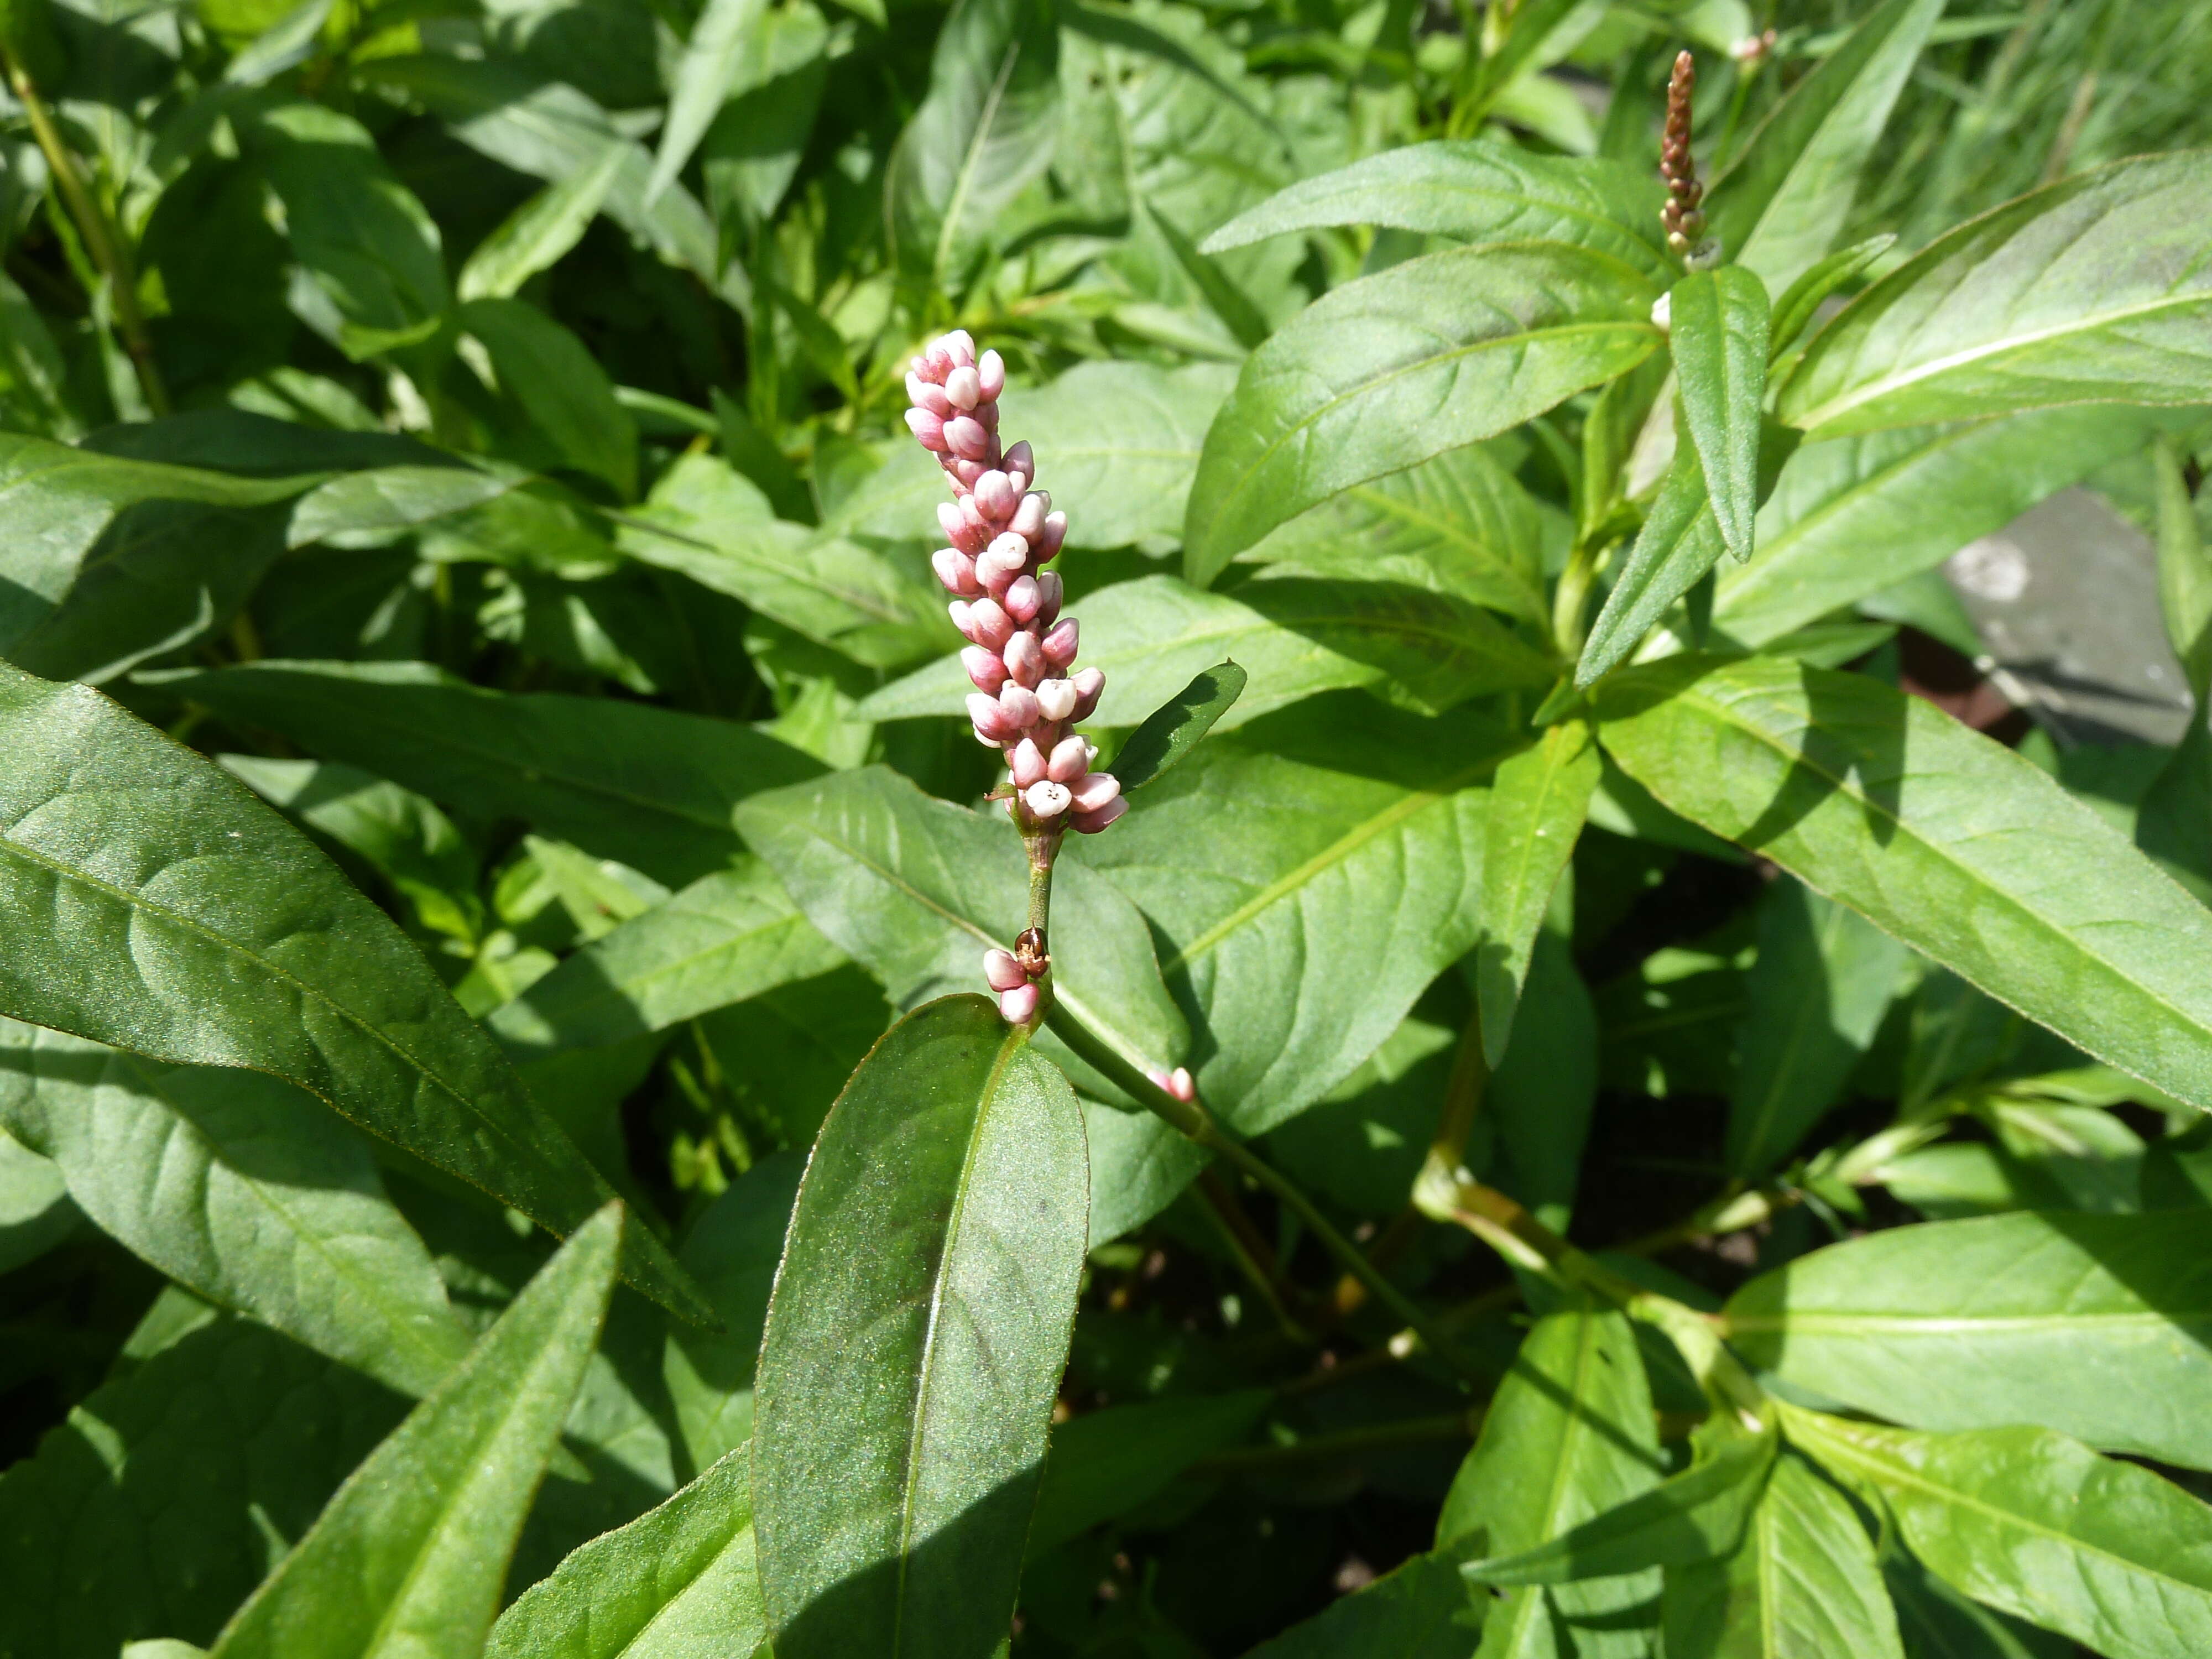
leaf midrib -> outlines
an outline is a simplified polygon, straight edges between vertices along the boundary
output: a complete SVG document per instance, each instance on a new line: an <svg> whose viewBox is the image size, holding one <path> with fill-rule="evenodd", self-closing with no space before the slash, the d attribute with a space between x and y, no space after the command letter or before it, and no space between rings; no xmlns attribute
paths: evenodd
<svg viewBox="0 0 2212 1659"><path fill-rule="evenodd" d="M938 288L942 289L961 221L983 152L988 146L1003 98L1023 52L1022 41L1018 38L1007 41L999 68L976 118L941 220L932 258L931 273Z"/></svg>
<svg viewBox="0 0 2212 1659"><path fill-rule="evenodd" d="M1315 191L1312 199L1316 205L1346 198L1358 204L1374 189L1425 190L1445 196L1507 204L1524 213L1532 203L1589 227L1608 230L1650 257L1646 275L1656 275L1668 269L1668 257L1629 225L1607 213L1548 196L1538 196L1499 186L1430 179L1386 186L1340 185L1328 192ZM1219 252L1293 232L1328 228L1344 222L1300 217L1252 231L1233 244L1215 244L1219 233L1209 237L1201 250ZM1477 234L1461 243L1468 246L1498 246ZM1436 234L1459 235L1454 231ZM1362 218L1355 222L1374 222Z"/></svg>

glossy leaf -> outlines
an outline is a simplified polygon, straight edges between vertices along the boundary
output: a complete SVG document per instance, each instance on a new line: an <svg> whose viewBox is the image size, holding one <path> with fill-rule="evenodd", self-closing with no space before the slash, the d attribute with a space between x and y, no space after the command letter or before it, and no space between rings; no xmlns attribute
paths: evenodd
<svg viewBox="0 0 2212 1659"><path fill-rule="evenodd" d="M2212 1463L2212 1443L2196 1404L2212 1374L2212 1271L2205 1266L2212 1212L2192 1208L2140 1215L2020 1213L1896 1229L1813 1253L1751 1282L1729 1303L1729 1337L1747 1359L1825 1397L1917 1427L1959 1431L2034 1422L2100 1447L2200 1469Z"/></svg>
<svg viewBox="0 0 2212 1659"><path fill-rule="evenodd" d="M0 966L0 1000L9 1016L176 1063L242 1066L290 1080L364 1127L561 1231L580 1226L611 1194L606 1184L556 1126L532 1104L491 1040L460 1011L411 943L302 837L228 775L85 688L57 686L0 668L0 727L13 757L0 816L12 827L0 843L0 917L52 943ZM641 1230L624 1263L639 1287L680 1310L696 1303L662 1247ZM66 911L69 927L42 921Z"/></svg>
<svg viewBox="0 0 2212 1659"><path fill-rule="evenodd" d="M2212 1110L2212 920L2099 816L2026 762L1928 706L1864 678L1764 659L1726 664L1693 656L1635 671L1601 704L1601 735L1609 752L1665 805L1716 833L1771 858L1804 881L2087 1051L2181 1100Z"/></svg>
<svg viewBox="0 0 2212 1659"><path fill-rule="evenodd" d="M1249 680L1246 672L1231 659L1201 672L1188 686L1147 716L1116 752L1113 768L1125 793L1151 782L1187 756L1237 701Z"/></svg>
<svg viewBox="0 0 2212 1659"><path fill-rule="evenodd" d="M1863 293L1814 340L1778 398L1778 413L1787 422L1829 436L2078 402L2189 404L2202 401L2206 359L2212 355L2212 276L2189 228L2212 210L2212 160L2199 151L2118 161L2048 186L1953 231Z"/></svg>
<svg viewBox="0 0 2212 1659"><path fill-rule="evenodd" d="M1865 15L1839 46L1820 59L1775 106L1711 184L1711 224L1729 255L1757 274L1778 294L1826 253L1846 222L1858 191L1860 178L1943 4L1943 0L1888 0Z"/></svg>
<svg viewBox="0 0 2212 1659"><path fill-rule="evenodd" d="M1679 444L1661 490L1619 570L1605 603L1592 625L1574 675L1577 686L1587 688L1631 656L1652 627L1719 562L1725 547L1697 450L1691 444Z"/></svg>
<svg viewBox="0 0 2212 1659"><path fill-rule="evenodd" d="M623 1212L612 1205L586 1224L518 1296L461 1364L353 1474L307 1534L227 1626L212 1650L213 1659L337 1659L406 1652L434 1659L477 1659L498 1609L507 1560L596 1345L613 1285Z"/></svg>
<svg viewBox="0 0 2212 1659"><path fill-rule="evenodd" d="M1456 249L1424 256L1335 289L1284 326L1249 357L1206 439L1184 530L1186 575L1196 585L1209 583L1231 559L1277 526L1339 491L1493 434L1636 365L1659 343L1648 313L1656 294L1648 275L1607 255L1562 244L1522 247Z"/></svg>
<svg viewBox="0 0 2212 1659"><path fill-rule="evenodd" d="M1266 1390L1247 1389L1223 1395L1163 1398L1089 1412L1055 1428L1027 1545L1033 1559L1099 1524L1127 1512L1163 1490L1196 1459L1242 1440L1261 1417L1271 1398Z"/></svg>
<svg viewBox="0 0 2212 1659"><path fill-rule="evenodd" d="M1066 1358L1085 1245L1086 1182L1081 1117L1067 1085L984 996L945 998L909 1015L872 1053L825 1121L802 1185L769 1309L759 1370L753 1474L762 1588L777 1654L786 1659L864 1652L895 1658L985 1654L1000 1639L1012 1610L1023 1540L1036 1500L1054 1396Z"/></svg>
<svg viewBox="0 0 2212 1659"><path fill-rule="evenodd" d="M592 1540L567 1558L551 1576L532 1586L499 1618L483 1650L483 1659L696 1659L708 1653L750 1659L767 1635L756 1568L747 1452L732 1450L661 1505L622 1528Z"/></svg>
<svg viewBox="0 0 2212 1659"><path fill-rule="evenodd" d="M1912 1552L1936 1575L1980 1601L2076 1639L2115 1659L2185 1659L2212 1639L2212 1509L2146 1469L2099 1455L2061 1434L2026 1427L1937 1435L1890 1429L1784 1407L1790 1437L1840 1479L1881 1496Z"/></svg>
<svg viewBox="0 0 2212 1659"><path fill-rule="evenodd" d="M505 219L472 251L457 278L457 295L462 301L511 297L532 276L553 266L576 246L600 210L622 169L626 153L620 146L608 145L594 162L568 176L547 184Z"/></svg>
<svg viewBox="0 0 2212 1659"><path fill-rule="evenodd" d="M1483 1615L1480 1606L1472 1602L1452 1553L1440 1551L1413 1557L1380 1578L1250 1652L1247 1659L1359 1659L1359 1656L1388 1654L1393 1659L1467 1659Z"/></svg>
<svg viewBox="0 0 2212 1659"><path fill-rule="evenodd" d="M1665 1588L1663 1624L1668 1652L1716 1659L1816 1659L1816 1656L1851 1656L1851 1659L1905 1659L1898 1624L1869 1537L1847 1499L1793 1454L1778 1457L1737 1549L1724 1560L1670 1569Z"/></svg>
<svg viewBox="0 0 2212 1659"><path fill-rule="evenodd" d="M1496 771L1485 829L1481 939L1476 947L1474 974L1486 1063L1494 1070L1504 1058L1540 927L1558 884L1571 857L1602 767L1589 727L1577 720L1547 727L1534 747L1501 763Z"/></svg>
<svg viewBox="0 0 2212 1659"><path fill-rule="evenodd" d="M1634 169L1611 161L1545 156L1490 139L1435 141L1394 149L1296 183L1212 232L1201 246L1213 253L1287 233L1354 225L1387 227L1482 244L1546 240L1585 246L1621 258L1660 283L1670 279L1675 264L1655 231L1661 194L1650 179Z"/></svg>
<svg viewBox="0 0 2212 1659"><path fill-rule="evenodd" d="M54 1160L79 1207L101 1228L165 1274L213 1304L246 1314L409 1395L426 1395L470 1346L423 1243L391 1205L368 1148L307 1094L273 1078L240 1069L169 1066L9 1020L0 1024L0 1122L15 1139Z"/></svg>
<svg viewBox="0 0 2212 1659"><path fill-rule="evenodd" d="M264 662L169 680L177 692L246 725L274 730L321 757L356 765L482 819L516 817L595 854L619 859L665 882L680 884L729 865L741 848L732 824L732 806L749 794L819 774L812 757L743 726L621 701L545 694L504 695L460 684L421 665Z"/></svg>
<svg viewBox="0 0 2212 1659"><path fill-rule="evenodd" d="M1740 264L1686 274L1671 290L1669 344L1677 377L1683 424L1696 449L1723 545L1740 562L1751 556L1757 500L1761 409L1769 346L1768 298L1765 286L1754 272Z"/></svg>

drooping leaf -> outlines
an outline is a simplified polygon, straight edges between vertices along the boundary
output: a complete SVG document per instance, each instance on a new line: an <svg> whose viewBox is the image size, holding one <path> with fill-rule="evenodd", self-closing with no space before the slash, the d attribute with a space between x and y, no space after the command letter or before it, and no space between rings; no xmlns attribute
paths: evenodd
<svg viewBox="0 0 2212 1659"><path fill-rule="evenodd" d="M1560 243L1520 247L1456 249L1424 256L1335 289L1280 329L1245 362L1237 388L1215 419L1193 489L1184 531L1186 576L1204 586L1235 556L1274 527L1337 492L1496 434L1637 364L1658 344L1649 312L1656 292L1647 275L1609 255Z"/></svg>
<svg viewBox="0 0 2212 1659"><path fill-rule="evenodd" d="M2200 151L2120 161L2047 186L1954 230L1858 296L1811 342L1777 404L1781 419L1825 437L2068 404L2105 402L2172 406L2202 402L2205 361L2212 353L2212 278L2191 228L2212 210L2212 158Z"/></svg>
<svg viewBox="0 0 2212 1659"><path fill-rule="evenodd" d="M1041 1477L1052 1402L1066 1353L1085 1244L1086 1182L1081 1116L1066 1084L983 996L945 998L908 1016L873 1051L826 1121L802 1184L769 1315L758 1376L753 1475L762 1589L777 1654L789 1659L865 1652L905 1659L986 1654L1000 1640L1013 1607L1024 1537Z"/></svg>
<svg viewBox="0 0 2212 1659"><path fill-rule="evenodd" d="M1267 1390L1246 1389L1226 1394L1166 1398L1109 1407L1075 1418L1055 1428L1026 1548L1031 1559L1129 1510L1161 1491L1197 1458L1239 1441L1259 1419L1270 1401Z"/></svg>
<svg viewBox="0 0 2212 1659"><path fill-rule="evenodd" d="M1116 752L1113 772L1126 793L1153 781L1189 753L1236 702L1249 681L1246 671L1231 659L1201 672L1182 690L1147 716Z"/></svg>
<svg viewBox="0 0 2212 1659"><path fill-rule="evenodd" d="M2117 1659L2186 1659L2212 1638L2212 1509L2145 1468L2106 1458L2048 1429L2022 1427L1936 1435L1885 1428L1784 1407L1790 1439L1841 1479L1881 1496L1911 1552L1937 1576L1980 1601L2070 1637Z"/></svg>
<svg viewBox="0 0 2212 1659"><path fill-rule="evenodd" d="M1599 1085L1600 1029L1589 993L1577 970L1568 945L1558 934L1540 928L1535 936L1514 1024L1515 1042L1504 1054L1485 1091L1481 1110L1497 1126L1497 1158L1486 1177L1523 1203L1547 1225L1564 1232L1572 1215L1583 1157Z"/></svg>
<svg viewBox="0 0 2212 1659"><path fill-rule="evenodd" d="M462 684L417 664L286 663L272 660L170 679L173 690L235 720L276 731L320 757L354 764L483 820L514 817L596 854L616 858L672 885L727 866L742 849L731 823L733 805L750 793L818 775L813 758L744 726L621 701L545 694L504 695Z"/></svg>
<svg viewBox="0 0 2212 1659"><path fill-rule="evenodd" d="M2212 1284L2203 1245L2212 1234L2212 1212L2195 1208L2143 1214L2014 1213L1890 1230L1806 1255L1747 1285L1728 1304L1728 1331L1747 1358L1824 1396L1918 1428L1960 1431L2035 1422L2102 1448L2202 1469L2212 1462L2212 1443L2195 1404L2212 1370Z"/></svg>
<svg viewBox="0 0 2212 1659"><path fill-rule="evenodd" d="M161 1272L213 1304L248 1315L410 1395L425 1395L469 1347L427 1250L388 1200L369 1152L311 1096L273 1078L242 1069L165 1066L100 1045L8 1021L0 1024L0 1122L14 1138L55 1161L79 1207L97 1224Z"/></svg>
<svg viewBox="0 0 2212 1659"><path fill-rule="evenodd" d="M1908 955L1903 946L1857 914L1785 878L1771 884L1761 902L1758 957L1747 980L1747 1006L1736 1043L1737 1065L1724 1155L1730 1174L1754 1180L1790 1153L1808 1130L1837 1100L1888 1007Z"/></svg>
<svg viewBox="0 0 2212 1659"><path fill-rule="evenodd" d="M2205 1110L2212 1107L2212 920L2103 819L2025 761L1929 706L1866 678L1763 659L1732 663L1686 656L1623 675L1601 702L1601 736L1609 752L1665 805L1719 835L1771 858L1807 883L2095 1056Z"/></svg>
<svg viewBox="0 0 2212 1659"><path fill-rule="evenodd" d="M1472 1602L1452 1552L1438 1551L1415 1556L1369 1585L1253 1650L1248 1659L1358 1659L1358 1656L1388 1654L1394 1659L1467 1659L1483 1615L1480 1605Z"/></svg>
<svg viewBox="0 0 2212 1659"><path fill-rule="evenodd" d="M1587 688L1630 657L1650 629L1719 562L1725 547L1695 446L1679 443L1664 483L1616 576L1602 608L1593 623L1575 672L1576 685Z"/></svg>
<svg viewBox="0 0 2212 1659"><path fill-rule="evenodd" d="M509 1607L492 1628L483 1659L694 1659L709 1653L750 1659L767 1636L756 1568L747 1452L733 1449L653 1511L580 1547Z"/></svg>
<svg viewBox="0 0 2212 1659"><path fill-rule="evenodd" d="M1505 1056L1535 941L1554 889L1572 856L1602 766L1589 727L1583 722L1569 721L1547 728L1534 747L1501 763L1497 769L1485 831L1481 939L1476 946L1474 974L1486 1063L1495 1070Z"/></svg>
<svg viewBox="0 0 2212 1659"><path fill-rule="evenodd" d="M349 1659L405 1653L435 1659L477 1659L498 1609L507 1560L599 1338L613 1283L623 1218L613 1204L585 1224L519 1295L456 1370L355 1471L306 1535L231 1620L212 1649L212 1659Z"/></svg>
<svg viewBox="0 0 2212 1659"><path fill-rule="evenodd" d="M1768 298L1759 276L1741 264L1686 274L1670 291L1670 348L1676 372L1684 426L1697 451L1723 544L1740 562L1751 556L1757 498L1762 401L1769 345Z"/></svg>

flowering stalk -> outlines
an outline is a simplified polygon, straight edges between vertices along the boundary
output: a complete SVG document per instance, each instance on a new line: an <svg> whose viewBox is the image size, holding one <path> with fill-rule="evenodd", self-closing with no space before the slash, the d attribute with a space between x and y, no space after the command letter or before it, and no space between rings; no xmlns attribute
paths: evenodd
<svg viewBox="0 0 2212 1659"><path fill-rule="evenodd" d="M1030 924L1011 951L987 951L983 970L1009 1023L1027 1024L1037 1018L1049 962L1045 939L1052 863L1066 830L1097 834L1127 810L1114 775L1092 769L1097 750L1073 729L1096 710L1105 678L1098 669L1074 670L1080 629L1074 616L1061 616L1062 578L1045 568L1064 543L1067 522L1043 491L1031 489L1036 462L1027 441L1001 448L998 401L1005 382L1005 367L997 351L977 353L964 330L936 339L909 364L908 424L921 444L938 456L954 495L937 513L948 544L933 555L933 568L950 593L951 620L970 643L960 657L975 690L966 700L976 740L1005 753L1012 778L1007 806L1029 851L1032 872Z"/></svg>
<svg viewBox="0 0 2212 1659"><path fill-rule="evenodd" d="M1705 237L1706 219L1701 205L1705 188L1698 179L1691 146L1693 92L1696 80L1693 55L1686 50L1679 52L1668 83L1666 121L1662 136L1661 172L1669 196L1661 215L1668 244L1694 270L1718 263L1719 246Z"/></svg>

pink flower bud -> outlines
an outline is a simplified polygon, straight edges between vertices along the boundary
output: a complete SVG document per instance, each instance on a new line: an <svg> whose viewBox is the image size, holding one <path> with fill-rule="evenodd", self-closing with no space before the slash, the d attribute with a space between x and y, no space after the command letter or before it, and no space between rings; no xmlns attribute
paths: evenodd
<svg viewBox="0 0 2212 1659"><path fill-rule="evenodd" d="M952 541L956 544L967 523L957 501L944 501L937 504L936 514L940 528L948 541Z"/></svg>
<svg viewBox="0 0 2212 1659"><path fill-rule="evenodd" d="M1096 812L1121 794L1118 781L1111 773L1097 772L1086 774L1071 787L1076 808L1086 812Z"/></svg>
<svg viewBox="0 0 2212 1659"><path fill-rule="evenodd" d="M1024 738L1008 751L1009 768L1016 787L1025 789L1047 776L1047 765L1043 755L1032 738Z"/></svg>
<svg viewBox="0 0 2212 1659"><path fill-rule="evenodd" d="M909 373L905 379L911 404L941 418L948 418L956 412L943 388L924 379L917 373Z"/></svg>
<svg viewBox="0 0 2212 1659"><path fill-rule="evenodd" d="M1040 561L1048 561L1057 555L1065 539L1068 522L1064 513L1054 512L1048 514L1042 527L1036 550ZM951 426L947 424L948 442L951 442Z"/></svg>
<svg viewBox="0 0 2212 1659"><path fill-rule="evenodd" d="M985 951L983 957L983 973L993 991L1005 993L1029 984L1028 975L1018 960L1012 953L1002 949L994 948Z"/></svg>
<svg viewBox="0 0 2212 1659"><path fill-rule="evenodd" d="M1075 686L1069 680L1055 678L1042 681L1035 690L1035 699L1044 718L1054 722L1064 721L1072 716L1079 699Z"/></svg>
<svg viewBox="0 0 2212 1659"><path fill-rule="evenodd" d="M1117 796L1104 806L1093 812L1074 811L1070 814L1070 824L1080 834L1097 834L1115 822L1127 811L1128 802L1126 797Z"/></svg>
<svg viewBox="0 0 2212 1659"><path fill-rule="evenodd" d="M1064 670L1073 664L1079 652L1079 621L1073 616L1060 619L1044 635L1041 642L1042 653L1054 668Z"/></svg>
<svg viewBox="0 0 2212 1659"><path fill-rule="evenodd" d="M1037 578L1024 574L1016 577L1008 586L1001 601L1006 610L1019 622L1027 623L1036 615L1041 599Z"/></svg>
<svg viewBox="0 0 2212 1659"><path fill-rule="evenodd" d="M1046 625L1050 626L1059 615L1063 602L1064 586L1061 577L1057 572L1043 571L1036 576L1039 592L1038 619Z"/></svg>
<svg viewBox="0 0 2212 1659"><path fill-rule="evenodd" d="M950 352L941 339L927 347L921 362L922 366L917 372L924 377L941 386L954 364Z"/></svg>
<svg viewBox="0 0 2212 1659"><path fill-rule="evenodd" d="M1055 817L1068 809L1071 799L1070 791L1064 786L1048 778L1034 784L1024 792L1024 799L1032 814L1040 818Z"/></svg>
<svg viewBox="0 0 2212 1659"><path fill-rule="evenodd" d="M980 738L992 743L1001 742L1013 735L1013 729L999 701L981 692L969 694L966 702L972 723Z"/></svg>
<svg viewBox="0 0 2212 1659"><path fill-rule="evenodd" d="M939 417L923 408L911 408L905 412L905 420L914 435L925 447L934 453L943 453L948 447L945 422Z"/></svg>
<svg viewBox="0 0 2212 1659"><path fill-rule="evenodd" d="M980 402L973 412L974 417L983 425L987 431L994 434L998 432L1000 420L1000 406L996 403Z"/></svg>
<svg viewBox="0 0 2212 1659"><path fill-rule="evenodd" d="M938 343L945 348L954 367L973 367L976 362L973 338L966 331L956 329L941 337Z"/></svg>
<svg viewBox="0 0 2212 1659"><path fill-rule="evenodd" d="M959 654L963 665L973 684L982 692L994 697L1005 684L1007 675L1006 665L997 653L982 647L972 645L963 649Z"/></svg>
<svg viewBox="0 0 2212 1659"><path fill-rule="evenodd" d="M981 462L988 455L990 446L990 435L985 427L971 415L961 415L942 423L942 436L945 445L957 458ZM926 415L926 411L909 411L909 425L914 424L914 416Z"/></svg>
<svg viewBox="0 0 2212 1659"><path fill-rule="evenodd" d="M1049 776L1057 782L1073 786L1084 777L1090 763L1090 747L1080 737L1070 736L1063 739L1054 747L1049 757L1047 769Z"/></svg>
<svg viewBox="0 0 2212 1659"><path fill-rule="evenodd" d="M995 400L1003 390L1006 379L1006 370L1003 359L994 349L982 353L977 362L980 391L985 399Z"/></svg>
<svg viewBox="0 0 2212 1659"><path fill-rule="evenodd" d="M1010 529L1033 542L1040 537L1049 505L1049 495L1044 491L1030 491L1022 495L1012 513Z"/></svg>
<svg viewBox="0 0 2212 1659"><path fill-rule="evenodd" d="M1076 694L1075 708L1070 718L1079 720L1088 720L1095 711L1103 691L1105 678L1102 671L1093 666L1079 672L1070 682ZM978 601L979 605L989 601Z"/></svg>
<svg viewBox="0 0 2212 1659"><path fill-rule="evenodd" d="M969 606L969 626L962 630L971 641L995 651L1002 649L1014 630L1013 619L993 599L987 597L975 601ZM957 626L960 618L954 619Z"/></svg>
<svg viewBox="0 0 2212 1659"><path fill-rule="evenodd" d="M951 548L943 548L933 553L931 560L933 570L948 592L965 597L973 597L981 592L973 560L966 554Z"/></svg>
<svg viewBox="0 0 2212 1659"><path fill-rule="evenodd" d="M1194 1080L1187 1068L1177 1066L1169 1076L1166 1085L1167 1091L1177 1099L1186 1103L1194 1102L1196 1096Z"/></svg>
<svg viewBox="0 0 2212 1659"><path fill-rule="evenodd" d="M941 463L959 484L971 489L975 480L995 463L996 442L991 440L982 459L972 459L947 456Z"/></svg>
<svg viewBox="0 0 2212 1659"><path fill-rule="evenodd" d="M1016 442L1006 453L1005 469L1011 475L1019 472L1026 482L1017 486L1017 489L1026 489L1028 481L1034 478L1036 471L1033 451L1030 443L1025 440Z"/></svg>
<svg viewBox="0 0 2212 1659"><path fill-rule="evenodd" d="M975 486L974 496L980 512L994 523L1004 521L1015 509L1018 500L1008 477L1004 471L994 469L984 473Z"/></svg>
<svg viewBox="0 0 2212 1659"><path fill-rule="evenodd" d="M1035 1017L1039 1000L1038 988L1033 983L1026 984L1000 993L999 1006L1003 1018L1011 1024L1019 1025L1026 1024Z"/></svg>
<svg viewBox="0 0 2212 1659"><path fill-rule="evenodd" d="M1007 727L1009 737L1035 726L1039 719L1039 705L1036 695L1030 689L1011 681L999 692L998 707Z"/></svg>
<svg viewBox="0 0 2212 1659"><path fill-rule="evenodd" d="M992 592L1003 594L1008 584L1025 571L1029 556L1027 545L1018 537L1005 533L994 538L978 558L975 566L978 580Z"/></svg>
<svg viewBox="0 0 2212 1659"><path fill-rule="evenodd" d="M1002 654L1006 672L1018 684L1033 689L1044 678L1046 665L1042 650L1036 635L1025 630L1017 630L1009 639Z"/></svg>
<svg viewBox="0 0 2212 1659"><path fill-rule="evenodd" d="M944 394L955 408L963 412L974 411L981 396L978 374L975 368L964 367L952 369L945 382Z"/></svg>

